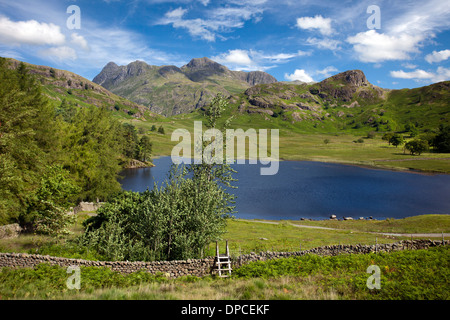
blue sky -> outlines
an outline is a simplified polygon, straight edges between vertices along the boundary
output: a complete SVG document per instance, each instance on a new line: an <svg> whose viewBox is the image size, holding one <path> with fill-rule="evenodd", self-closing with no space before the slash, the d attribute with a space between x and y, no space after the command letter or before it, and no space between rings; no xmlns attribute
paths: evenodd
<svg viewBox="0 0 450 320"><path fill-rule="evenodd" d="M181 67L193 58L208 57L234 70L261 70L270 73L280 81L298 80L307 81L320 81L332 75L351 69L362 69L370 82L384 88L412 88L450 79L450 0L388 1L260 0L136 0L132 1L110 0L87 1L83 0L0 0L0 56L14 58L31 63L50 66L71 71L91 80L111 61L124 65L136 60L142 60L153 65L175 65ZM68 10L73 4L80 9L80 19L75 15L76 11Z"/></svg>

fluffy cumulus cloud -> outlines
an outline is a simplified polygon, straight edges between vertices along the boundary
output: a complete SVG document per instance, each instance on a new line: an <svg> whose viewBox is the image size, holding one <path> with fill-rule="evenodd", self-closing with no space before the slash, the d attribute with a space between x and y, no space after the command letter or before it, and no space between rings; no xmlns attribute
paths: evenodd
<svg viewBox="0 0 450 320"><path fill-rule="evenodd" d="M391 71L390 74L392 78L408 79L418 81L426 81L437 82L450 80L450 69L442 67L438 67L436 72L430 72L419 69L410 72L406 72L402 70L396 71Z"/></svg>
<svg viewBox="0 0 450 320"><path fill-rule="evenodd" d="M411 54L419 52L418 48L420 41L424 40L424 36L419 34L415 35L406 34L406 33L395 35L391 35L379 33L375 30L371 30L359 33L354 36L347 37L347 42L353 45L354 50L358 55L358 60L365 62L371 62L376 63L388 60L406 60L411 59Z"/></svg>
<svg viewBox="0 0 450 320"><path fill-rule="evenodd" d="M325 18L320 15L316 15L315 17L302 17L297 19L297 25L296 23L297 28L301 29L312 30L317 30L323 35L331 35L333 32L331 25L332 20L329 18Z"/></svg>
<svg viewBox="0 0 450 320"><path fill-rule="evenodd" d="M406 72L402 70L396 71L392 71L390 72L391 76L395 78L408 79L430 79L434 77L434 74L420 69L418 69L410 72Z"/></svg>
<svg viewBox="0 0 450 320"><path fill-rule="evenodd" d="M216 57L216 60L218 60L222 63L241 66L250 66L255 64L249 56L249 53L245 50L235 49L237 50L233 50L227 51L229 52L218 57Z"/></svg>
<svg viewBox="0 0 450 320"><path fill-rule="evenodd" d="M308 83L310 82L314 82L314 79L309 75L307 73L304 69L296 69L293 74L285 74L285 79L291 81L300 81Z"/></svg>
<svg viewBox="0 0 450 320"><path fill-rule="evenodd" d="M34 20L15 22L6 17L0 17L0 43L11 45L62 45L65 41L65 37L62 33L60 27L53 24L42 23Z"/></svg>
<svg viewBox="0 0 450 320"><path fill-rule="evenodd" d="M450 56L450 50L446 49L448 50L437 51L433 51L430 55L429 53L425 58L426 61L431 64L432 63L438 63L442 61L447 60Z"/></svg>
<svg viewBox="0 0 450 320"><path fill-rule="evenodd" d="M76 33L73 33L71 36L71 43L85 50L85 51L89 51L90 49L88 43L84 37Z"/></svg>

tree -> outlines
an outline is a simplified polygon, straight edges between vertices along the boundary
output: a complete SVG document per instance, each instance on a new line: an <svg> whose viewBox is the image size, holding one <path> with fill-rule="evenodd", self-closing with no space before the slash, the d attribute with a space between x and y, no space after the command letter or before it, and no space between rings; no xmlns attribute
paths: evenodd
<svg viewBox="0 0 450 320"><path fill-rule="evenodd" d="M124 143L123 147L124 147L123 151L125 156L132 159L136 158L136 150L138 142L138 138L135 126L131 124L125 122L122 126L123 131Z"/></svg>
<svg viewBox="0 0 450 320"><path fill-rule="evenodd" d="M111 202L106 204L99 209L96 216L85 221L86 232L79 239L79 243L95 250L106 258L114 260L144 261L161 260L175 260L201 257L205 246L219 237L224 232L228 210L228 203L223 195L225 191L213 181L208 181L203 176L201 182L186 177L187 173L186 168L173 165L168 178L160 188L156 184L152 190L143 193L125 192Z"/></svg>
<svg viewBox="0 0 450 320"><path fill-rule="evenodd" d="M158 133L160 133L164 135L165 133L164 127L162 126L161 125L158 129Z"/></svg>
<svg viewBox="0 0 450 320"><path fill-rule="evenodd" d="M138 159L145 162L149 160L150 160L150 156L152 152L152 149L153 145L150 139L147 135L143 135L140 140L137 146L138 149L137 154L138 155Z"/></svg>
<svg viewBox="0 0 450 320"><path fill-rule="evenodd" d="M155 184L152 190L141 193L125 192L115 199L98 210L98 215L87 220L85 224L86 231L80 239L80 243L96 250L107 258L117 260L166 260L196 258L202 256L203 248L212 241L216 240L224 233L227 219L232 214L234 209L233 203L234 196L229 193L226 187L231 186L233 170L225 162L218 164L195 164L187 166L173 165L166 181L160 188ZM223 97L219 96L214 99L206 113L207 121L207 126L217 126L227 102ZM229 123L228 119L224 124L223 128Z"/></svg>
<svg viewBox="0 0 450 320"><path fill-rule="evenodd" d="M432 144L435 148L437 152L445 153L449 153L450 151L450 125L440 125L439 129L440 131L439 132L434 139L432 143Z"/></svg>
<svg viewBox="0 0 450 320"><path fill-rule="evenodd" d="M0 119L0 223L17 222L18 217L25 215L28 203L39 183L40 178L46 170L46 164L54 161L60 138L56 133L56 124L54 120L54 111L41 92L40 86L33 77L29 75L24 64L20 64L17 70L9 68L7 60L1 57L0 62Z"/></svg>
<svg viewBox="0 0 450 320"><path fill-rule="evenodd" d="M402 135L396 134L394 134L390 140L390 141L393 146L398 147L398 146L403 144L404 143L404 139Z"/></svg>
<svg viewBox="0 0 450 320"><path fill-rule="evenodd" d="M382 140L387 141L390 146L391 143L391 139L393 138L394 134L394 133L389 132L385 134L384 134L382 138Z"/></svg>
<svg viewBox="0 0 450 320"><path fill-rule="evenodd" d="M107 199L109 195L113 194L121 190L120 184L117 180L118 175L122 168L120 164L124 154L129 151L124 135L124 127L116 120L112 118L110 111L105 108L98 108L94 106L77 109L76 115L71 123L67 125L66 132L66 136L62 147L63 151L63 163L77 182L81 189L79 196L79 200L84 200ZM131 152L135 153L135 147Z"/></svg>
<svg viewBox="0 0 450 320"><path fill-rule="evenodd" d="M68 215L69 207L74 205L73 201L80 189L72 179L71 179L67 170L63 169L61 165L56 165L48 167L46 172L41 179L39 187L28 207L27 222L23 221L22 225L28 225L34 230L39 233L55 236L69 233L67 227L74 221L73 216Z"/></svg>
<svg viewBox="0 0 450 320"><path fill-rule="evenodd" d="M411 155L417 154L418 155L422 154L421 153L429 150L429 145L427 141L425 140L416 139L411 141L410 141L405 144L405 149L409 151L410 151Z"/></svg>
<svg viewBox="0 0 450 320"><path fill-rule="evenodd" d="M156 126L154 125L152 125L151 130L153 132L157 130Z"/></svg>

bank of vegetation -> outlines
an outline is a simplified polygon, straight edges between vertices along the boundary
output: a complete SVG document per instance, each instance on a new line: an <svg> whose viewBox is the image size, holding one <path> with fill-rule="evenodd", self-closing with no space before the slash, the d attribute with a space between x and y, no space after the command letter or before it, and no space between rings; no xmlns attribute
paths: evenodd
<svg viewBox="0 0 450 320"><path fill-rule="evenodd" d="M42 87L35 77L30 74L23 63L15 69L11 68L7 60L2 58L0 64L0 152L0 224L19 222L23 228L39 232L56 235L66 232L71 219L65 213L80 201L107 200L122 190L117 176L130 159L149 160L152 145L150 140L144 136L139 139L133 126L123 125L111 115L110 111L102 107L73 105L63 100L56 108L42 92Z"/></svg>
<svg viewBox="0 0 450 320"><path fill-rule="evenodd" d="M127 275L123 275L106 268L81 267L81 290L68 290L67 285L67 273L65 268L42 264L34 269L12 269L4 268L0 274L0 294L3 299L61 299L140 300L144 299L159 300L177 300L181 299L194 300L219 300L223 299L242 300L280 300L301 299L314 300L318 299L337 300L357 299L364 300L450 300L448 281L450 269L449 246L424 250L402 251L387 253L328 256L324 257L311 255L267 261L254 262L234 270L233 276L227 279L215 278L211 276L200 278L189 276L176 279L168 279L162 275L154 275L144 272L138 272ZM367 268L372 265L377 265L380 269L380 289L368 289L367 282L372 273L367 273Z"/></svg>

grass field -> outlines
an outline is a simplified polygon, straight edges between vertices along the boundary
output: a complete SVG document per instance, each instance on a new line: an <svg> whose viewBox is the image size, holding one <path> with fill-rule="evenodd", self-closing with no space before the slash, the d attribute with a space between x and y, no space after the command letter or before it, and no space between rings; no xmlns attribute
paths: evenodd
<svg viewBox="0 0 450 320"><path fill-rule="evenodd" d="M382 134L377 132L374 138L367 138L367 132L361 131L348 131L324 133L318 133L310 130L291 127L285 127L285 123L259 121L247 116L240 116L237 121L233 122L231 128L246 130L250 128L280 129L279 153L281 160L304 160L350 164L396 170L413 170L442 173L450 173L450 154L429 152L414 156L404 152L402 147L389 146L385 141L381 140ZM180 142L171 140L171 133L177 129L187 129L193 135L194 121L204 120L197 112L174 117L167 119L159 118L155 121L146 121L134 120L130 121L142 132L149 134L153 144L153 156L170 156L173 148ZM165 135L150 131L152 125L165 127ZM362 137L363 143L354 142Z"/></svg>
<svg viewBox="0 0 450 320"><path fill-rule="evenodd" d="M231 278L224 279L210 277L198 278L189 276L176 279L167 279L162 276L154 276L144 272L139 272L124 276L105 268L86 267L81 269L81 290L68 290L66 286L67 276L65 268L42 264L34 269L25 269L17 270L4 268L0 274L0 295L2 299L45 299L119 300L284 300L337 300L357 299L364 300L450 300L450 289L448 281L450 269L449 246L423 250L361 255L342 255L331 257L323 257L312 255L274 260L253 262L235 270ZM377 265L380 269L380 289L370 290L366 285L369 276L366 271L370 265Z"/></svg>
<svg viewBox="0 0 450 320"><path fill-rule="evenodd" d="M41 265L34 269L2 269L0 273L0 299L47 299L120 300L124 299L137 300L147 299L156 300L210 300L229 299L240 300L341 299L450 299L448 282L450 266L449 246L445 248L364 255L341 255L333 257L307 256L252 263L235 270L230 279L219 279L209 276L201 278L187 276L175 280L140 272L125 276L105 268L82 268L82 290L68 290L66 286L67 275L66 269L55 266ZM425 215L396 220L372 221L279 221L275 224L252 221L230 220L222 239L228 239L232 255L268 250L289 251L311 248L324 245L343 244L374 244L376 237L378 243L394 242L402 239L367 233L374 231L405 233L410 232L448 232L450 228L450 215ZM14 239L0 239L0 250L4 252L22 252L46 254L57 256L95 260L100 257L71 245L69 240L82 232L81 223L88 215L84 213L78 217L77 224L72 227L73 235L69 238L57 240L37 235L27 235ZM368 275L365 270L372 264L379 265L382 270L381 281L381 290L371 291L365 286ZM342 230L332 230L300 228L291 224L300 224L334 228ZM214 255L215 245L210 244L210 254ZM220 248L224 251L224 241L220 241Z"/></svg>

